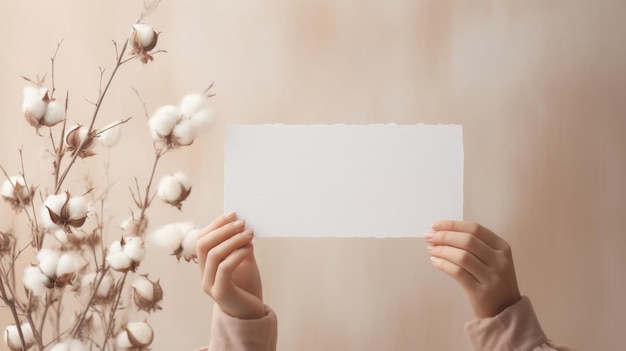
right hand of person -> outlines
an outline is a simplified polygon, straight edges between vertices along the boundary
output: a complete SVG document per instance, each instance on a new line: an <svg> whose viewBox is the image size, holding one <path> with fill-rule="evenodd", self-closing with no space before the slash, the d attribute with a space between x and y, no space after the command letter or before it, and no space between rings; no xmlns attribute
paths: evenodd
<svg viewBox="0 0 626 351"><path fill-rule="evenodd" d="M202 278L202 288L219 306L227 314L238 319L256 319L265 316L265 308L262 296L262 287L260 275L254 255L252 242L253 236L253 229L245 229L245 221L238 219L235 211L220 216L198 234L198 239L196 247L199 265Z"/></svg>
<svg viewBox="0 0 626 351"><path fill-rule="evenodd" d="M511 249L507 242L488 229L477 223L459 221L445 220L433 223L432 228L434 232L426 234L424 238L428 244L428 249L433 265L457 281L463 288L466 294L477 319L492 317L519 301L521 297L516 278Z"/></svg>

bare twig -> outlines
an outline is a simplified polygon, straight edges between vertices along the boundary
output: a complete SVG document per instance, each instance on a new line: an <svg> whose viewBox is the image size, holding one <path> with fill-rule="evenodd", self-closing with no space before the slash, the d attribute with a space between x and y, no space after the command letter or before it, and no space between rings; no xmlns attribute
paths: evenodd
<svg viewBox="0 0 626 351"><path fill-rule="evenodd" d="M15 303L14 296L10 297L8 296L5 288L3 279L0 277L0 291L1 297L3 301L10 309L17 328L20 339L22 345L22 349L25 350L27 349L26 344L20 322L17 312ZM31 324L31 328L33 327Z"/></svg>
<svg viewBox="0 0 626 351"><path fill-rule="evenodd" d="M51 58L51 78L52 90L50 95L50 99L53 100L53 97L56 90L55 85L55 60L58 53L60 47L63 41L62 39L61 41L57 43L57 46L53 56Z"/></svg>
<svg viewBox="0 0 626 351"><path fill-rule="evenodd" d="M87 135L91 135L92 130L99 112L100 108L108 90L118 70L122 64L122 58L128 46L128 40L126 40L122 49L117 58L116 64L104 88L99 95L98 101L97 101L93 116L90 123L88 130ZM59 193L58 192L67 175L87 141L90 139L88 138L84 138L78 147L66 169L65 169L58 182L55 189L55 193Z"/></svg>
<svg viewBox="0 0 626 351"><path fill-rule="evenodd" d="M108 344L107 342L112 334L113 332L113 328L115 323L115 319L114 317L116 313L120 303L124 285L128 274L127 270L116 286L116 295L117 293L116 299L110 311L108 323L107 327L105 329L104 341L103 350L105 350Z"/></svg>

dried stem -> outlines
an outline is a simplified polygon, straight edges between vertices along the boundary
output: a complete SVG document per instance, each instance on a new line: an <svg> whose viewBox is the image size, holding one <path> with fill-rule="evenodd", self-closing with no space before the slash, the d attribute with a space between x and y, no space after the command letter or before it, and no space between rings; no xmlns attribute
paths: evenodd
<svg viewBox="0 0 626 351"><path fill-rule="evenodd" d="M55 85L55 60L60 47L63 41L62 39L61 41L57 43L57 46L53 56L51 58L51 72L52 90L50 95L50 99L53 99L54 94L56 90Z"/></svg>
<svg viewBox="0 0 626 351"><path fill-rule="evenodd" d="M105 329L106 331L104 337L104 341L103 350L106 350L108 344L107 342L112 334L113 332L113 328L115 323L115 319L114 317L116 313L120 303L124 285L128 274L128 271L124 273L123 278L119 281L117 285L116 284L117 294L116 299L110 311L108 323L107 327Z"/></svg>
<svg viewBox="0 0 626 351"><path fill-rule="evenodd" d="M20 339L22 345L22 349L25 350L27 349L26 344L17 311L14 298L14 295L11 297L8 296L4 285L3 277L0 277L0 292L1 296L0 297L3 301L10 309L17 328Z"/></svg>
<svg viewBox="0 0 626 351"><path fill-rule="evenodd" d="M106 274L108 271L109 267L107 267L102 271L101 275L95 285L94 285L92 293L89 300L80 316L76 321L72 330L71 334L74 339L77 335L81 326L84 321L89 310L93 303L98 292L99 287Z"/></svg>
<svg viewBox="0 0 626 351"><path fill-rule="evenodd" d="M55 151L55 159L54 168L55 182L54 184L56 189L59 183L59 179L61 164L64 155L65 133L66 126L67 120L67 113L69 105L69 90L66 94L64 113L63 126L62 124L59 146L58 148L54 148ZM54 140L53 143L53 148L54 146Z"/></svg>
<svg viewBox="0 0 626 351"><path fill-rule="evenodd" d="M91 135L97 116L103 101L114 78L118 70L121 66L124 63L122 59L125 52L128 46L128 40L126 40L123 46L121 52L117 56L117 61L115 66L104 88L99 95L94 112L93 116L90 123L88 130L87 135ZM58 193L66 177L72 166L75 162L82 149L89 138L85 138L78 147L72 158L57 183L55 189L55 193Z"/></svg>

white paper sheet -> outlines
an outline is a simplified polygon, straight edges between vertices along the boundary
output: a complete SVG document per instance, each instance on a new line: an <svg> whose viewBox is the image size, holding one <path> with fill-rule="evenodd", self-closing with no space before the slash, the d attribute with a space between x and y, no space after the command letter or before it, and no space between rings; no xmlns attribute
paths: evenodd
<svg viewBox="0 0 626 351"><path fill-rule="evenodd" d="M462 129L460 125L421 125L227 125L225 132L225 172L224 211L235 210L260 237L396 237L421 236L429 230L432 222L439 219L463 219L463 152Z"/></svg>

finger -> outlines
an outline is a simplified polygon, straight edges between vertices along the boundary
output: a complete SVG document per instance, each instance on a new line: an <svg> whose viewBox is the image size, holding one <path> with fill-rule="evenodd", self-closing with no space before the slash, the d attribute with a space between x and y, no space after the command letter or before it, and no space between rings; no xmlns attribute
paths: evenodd
<svg viewBox="0 0 626 351"><path fill-rule="evenodd" d="M233 291L236 286L233 280L233 274L238 267L252 254L253 250L252 246L248 244L241 247L228 256L221 262L219 264L216 270L212 292L215 299L221 299Z"/></svg>
<svg viewBox="0 0 626 351"><path fill-rule="evenodd" d="M207 257L207 253L222 242L235 235L242 232L245 226L245 221L241 220L227 223L220 227L199 238L196 244L196 251L200 265L201 274L203 274L204 263Z"/></svg>
<svg viewBox="0 0 626 351"><path fill-rule="evenodd" d="M469 290L473 288L480 283L469 273L459 266L445 259L432 256L431 261L432 265L449 276L456 280L465 290Z"/></svg>
<svg viewBox="0 0 626 351"><path fill-rule="evenodd" d="M504 240L488 229L475 222L447 220L433 222L432 228L436 231L451 231L468 233L473 235L484 242L492 248L497 250L504 249L508 244Z"/></svg>
<svg viewBox="0 0 626 351"><path fill-rule="evenodd" d="M213 286L219 265L230 255L237 250L249 244L253 236L253 231L250 229L233 236L214 247L207 253L205 264L204 279L204 285Z"/></svg>
<svg viewBox="0 0 626 351"><path fill-rule="evenodd" d="M199 238L222 226L235 220L237 216L236 217L236 212L233 211L222 215L217 218L211 223L200 231L198 234L198 238Z"/></svg>
<svg viewBox="0 0 626 351"><path fill-rule="evenodd" d="M425 241L432 245L442 245L449 246L464 250L470 253L479 259L483 263L488 266L493 263L493 249L484 242L473 235L465 232L445 231L440 231L433 233L427 233L424 237Z"/></svg>
<svg viewBox="0 0 626 351"><path fill-rule="evenodd" d="M455 247L443 245L431 246L428 249L429 254L434 257L446 260L454 264L472 276L479 283L484 282L488 277L490 273L486 265L481 262L478 258L469 252Z"/></svg>

